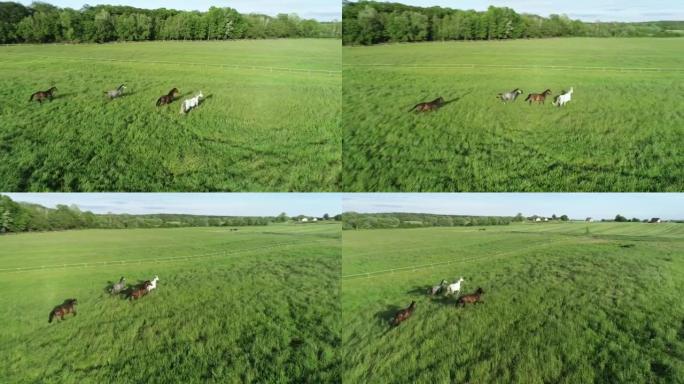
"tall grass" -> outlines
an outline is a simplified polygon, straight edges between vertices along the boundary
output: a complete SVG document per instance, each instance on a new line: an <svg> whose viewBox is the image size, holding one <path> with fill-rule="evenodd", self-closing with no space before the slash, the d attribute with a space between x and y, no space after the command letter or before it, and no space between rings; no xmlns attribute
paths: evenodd
<svg viewBox="0 0 684 384"><path fill-rule="evenodd" d="M678 95L682 90L684 56L678 39L594 39L575 38L506 42L452 42L344 48L343 122L344 132L344 189L350 191L677 191L682 189L684 163L677 150L684 145L684 120ZM551 98L543 105L528 106L523 100L528 93L539 93L548 88L556 95L574 86L573 100L564 108L553 108ZM439 97L452 101L437 112L416 114L406 112L412 105ZM520 87L524 92L516 103L502 104L495 95Z"/></svg>
<svg viewBox="0 0 684 384"><path fill-rule="evenodd" d="M340 43L332 40L280 40L274 41L179 43L166 42L93 45L12 46L0 48L0 166L0 191L327 191L339 189L341 161L341 136L338 127L341 112L340 97ZM207 98L202 105L185 116L179 114L180 102L157 108L154 102L174 86L181 90L181 99L192 97L201 90ZM58 87L57 97L52 103L28 103L29 94L53 85ZM122 83L128 86L125 96L110 102L106 101L103 92Z"/></svg>
<svg viewBox="0 0 684 384"><path fill-rule="evenodd" d="M18 265L49 265L63 261L122 260L122 265L104 267L69 267L20 272L0 272L0 302L3 326L0 332L0 382L72 382L76 383L137 382L167 383L172 382L340 382L339 266L340 260L340 225L314 226L270 226L266 228L247 228L234 232L218 228L79 231L0 237L0 267ZM157 289L134 303L105 293L108 283L123 275L133 284L156 275L160 277ZM52 307L71 297L78 298L78 315L48 324L47 316ZM190 254L218 250L216 257L149 263L152 258L167 255Z"/></svg>
<svg viewBox="0 0 684 384"><path fill-rule="evenodd" d="M684 306L679 298L684 285L684 241L682 225L622 224L591 223L591 235L583 235L586 224L513 225L506 228L489 228L485 231L455 228L348 231L344 233L343 275L450 259L462 260L437 267L411 269L358 278L343 278L342 289L344 381L378 383L490 382L495 383L591 383L628 382L676 383L684 374ZM473 292L478 286L484 289L484 304L458 308L455 299L428 298L426 288L444 278L452 280L464 276L463 292ZM413 316L396 328L390 330L389 321L398 308L407 306L414 299L418 303Z"/></svg>

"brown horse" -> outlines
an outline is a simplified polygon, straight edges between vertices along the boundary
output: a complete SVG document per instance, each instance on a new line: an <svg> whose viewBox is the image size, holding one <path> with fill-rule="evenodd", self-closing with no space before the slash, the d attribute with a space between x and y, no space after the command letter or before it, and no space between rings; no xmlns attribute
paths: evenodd
<svg viewBox="0 0 684 384"><path fill-rule="evenodd" d="M57 88L53 86L49 90L45 91L39 91L32 94L29 100L29 102L34 101L32 100L38 101L41 105L43 100L47 99L52 102L54 92L57 91Z"/></svg>
<svg viewBox="0 0 684 384"><path fill-rule="evenodd" d="M150 280L144 282L132 291L129 297L129 299L136 299L136 300L145 295L148 293L148 287L152 285Z"/></svg>
<svg viewBox="0 0 684 384"><path fill-rule="evenodd" d="M77 299L67 299L64 303L60 305L55 307L50 313L48 322L51 323L55 317L59 317L62 321L65 315L71 313L76 317L76 311L75 306L77 303Z"/></svg>
<svg viewBox="0 0 684 384"><path fill-rule="evenodd" d="M468 294L464 295L459 298L458 301L457 305L464 306L467 304L470 304L481 303L481 296L484 292L482 288L478 288L475 292L476 293Z"/></svg>
<svg viewBox="0 0 684 384"><path fill-rule="evenodd" d="M412 303L406 308L399 311L395 316L392 322L392 326L397 326L402 322L410 317L413 312L415 308L416 302L412 300Z"/></svg>
<svg viewBox="0 0 684 384"><path fill-rule="evenodd" d="M156 106L160 106L172 103L175 99L176 95L180 94L177 88L173 88L167 95L164 95L159 98L156 103Z"/></svg>
<svg viewBox="0 0 684 384"><path fill-rule="evenodd" d="M551 94L551 90L547 89L545 91L539 94L532 93L528 95L525 101L529 101L530 106L531 105L533 101L544 104L545 98L549 95Z"/></svg>
<svg viewBox="0 0 684 384"><path fill-rule="evenodd" d="M438 97L438 98L432 101L419 103L412 107L408 112L414 111L419 112L423 112L436 110L445 104L445 102L443 98L442 97Z"/></svg>

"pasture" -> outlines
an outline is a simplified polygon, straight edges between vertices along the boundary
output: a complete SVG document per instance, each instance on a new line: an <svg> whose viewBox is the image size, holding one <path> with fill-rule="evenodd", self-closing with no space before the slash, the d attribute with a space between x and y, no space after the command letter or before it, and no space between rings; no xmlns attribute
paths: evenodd
<svg viewBox="0 0 684 384"><path fill-rule="evenodd" d="M543 223L480 228L472 227L344 231L342 264L343 362L343 382L362 383L677 383L684 377L684 303L681 299L684 281L684 224L608 223ZM460 294L472 293L479 287L484 288L483 303L457 307L455 298L429 297L426 289L444 279L451 281L464 276ZM388 323L397 311L409 305L413 299L417 302L414 314L394 329Z"/></svg>
<svg viewBox="0 0 684 384"><path fill-rule="evenodd" d="M339 189L341 166L340 100L341 76L340 71L341 49L339 40L318 39L210 42L163 42L63 45L0 46L0 191L330 191ZM205 97L201 105L186 115L180 114L181 101L192 97L202 91ZM29 96L53 86L58 89L52 102L28 102ZM156 107L155 102L176 86L181 94L171 105ZM128 87L122 97L108 102L104 93L123 83Z"/></svg>
<svg viewBox="0 0 684 384"><path fill-rule="evenodd" d="M684 147L684 118L681 95L684 91L684 39L563 38L559 39L401 44L343 48L343 129L343 184L346 191L679 191L684 188L684 161L680 148ZM417 113L406 112L415 104L431 100L443 96L447 104L437 111ZM540 93L547 88L553 92L543 105L529 105L523 101L529 93ZM574 86L573 99L560 109L552 106L553 97ZM503 104L496 95L517 88L525 92L513 103Z"/></svg>
<svg viewBox="0 0 684 384"><path fill-rule="evenodd" d="M315 225L273 225L262 227L240 227L237 232L222 227L124 230L89 230L0 236L0 322L0 383L42 382L105 383L294 382L340 382L339 274L340 268L340 224ZM125 276L131 285L155 276L160 276L155 290L134 302L106 293L107 284ZM77 298L77 314L48 324L48 312L68 298Z"/></svg>

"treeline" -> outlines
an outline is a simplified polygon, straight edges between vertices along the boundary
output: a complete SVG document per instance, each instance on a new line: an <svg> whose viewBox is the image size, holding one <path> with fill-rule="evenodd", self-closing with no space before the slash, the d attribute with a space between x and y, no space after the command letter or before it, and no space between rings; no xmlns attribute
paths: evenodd
<svg viewBox="0 0 684 384"><path fill-rule="evenodd" d="M267 225L272 222L284 222L290 220L284 213L276 217L245 217L223 216L208 216L173 214L157 214L141 215L119 214L97 214L87 211L82 211L76 206L58 205L55 209L43 207L39 205L15 202L7 196L0 195L0 233L8 233L98 228L120 229L127 228L161 228L184 227L231 226L244 226Z"/></svg>
<svg viewBox="0 0 684 384"><path fill-rule="evenodd" d="M347 230L354 229L402 228L438 227L469 226L508 225L513 221L513 217L495 216L471 216L449 215L442 215L418 213L366 213L346 212L342 214L343 229Z"/></svg>
<svg viewBox="0 0 684 384"><path fill-rule="evenodd" d="M180 40L209 40L287 38L341 38L341 22L321 22L310 19L302 19L294 14L280 14L275 17L258 14L241 14L231 8L212 7L206 12L169 10L164 8L151 10L124 6L101 5L95 6L85 6L79 10L57 7L49 4L36 2L27 7L16 2L0 2L0 43L106 42L115 41Z"/></svg>
<svg viewBox="0 0 684 384"><path fill-rule="evenodd" d="M410 42L456 40L486 40L575 36L612 37L663 36L684 36L684 21L671 21L636 23L586 23L579 20L571 20L567 16L553 14L548 17L526 14L519 14L510 8L490 6L487 11L461 10L438 7L426 8L401 4L369 1L350 2L343 1L343 44L352 45L368 45L389 42Z"/></svg>

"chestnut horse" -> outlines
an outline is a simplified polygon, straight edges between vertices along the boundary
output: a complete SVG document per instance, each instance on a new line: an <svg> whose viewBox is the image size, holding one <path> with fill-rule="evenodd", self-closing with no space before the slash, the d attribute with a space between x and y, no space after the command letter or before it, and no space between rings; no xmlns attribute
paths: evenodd
<svg viewBox="0 0 684 384"><path fill-rule="evenodd" d="M40 102L38 103L42 103L43 100L47 99L52 102L54 92L57 91L57 88L53 86L49 90L45 91L39 91L32 94L29 100L29 102L34 100Z"/></svg>
<svg viewBox="0 0 684 384"><path fill-rule="evenodd" d="M458 301L457 305L464 306L467 304L470 304L481 303L481 296L484 292L482 288L478 288L475 292L476 293L468 294L464 295L459 298Z"/></svg>
<svg viewBox="0 0 684 384"><path fill-rule="evenodd" d="M59 317L62 321L65 315L71 313L76 317L76 311L75 306L77 303L77 299L67 299L64 303L54 308L50 313L48 322L51 323L55 317Z"/></svg>
<svg viewBox="0 0 684 384"><path fill-rule="evenodd" d="M164 105L173 103L173 102L176 98L176 96L181 92L178 92L178 88L175 88L171 90L170 89L169 93L157 99L157 107Z"/></svg>
<svg viewBox="0 0 684 384"><path fill-rule="evenodd" d="M177 88L173 88L167 95L164 95L159 98L156 103L156 106L160 106L172 103L175 99L176 95L180 93L179 92Z"/></svg>
<svg viewBox="0 0 684 384"><path fill-rule="evenodd" d="M436 110L445 104L445 102L443 98L442 97L438 97L438 98L432 101L419 103L412 107L408 112L414 111L419 112L423 112Z"/></svg>
<svg viewBox="0 0 684 384"><path fill-rule="evenodd" d="M545 91L539 94L532 93L528 95L525 101L529 101L530 106L532 102L535 101L539 103L544 103L546 97L551 94L551 90L547 89Z"/></svg>
<svg viewBox="0 0 684 384"><path fill-rule="evenodd" d="M144 282L132 291L129 297L129 299L136 299L136 300L145 295L148 293L148 289L151 285L151 280L150 282L149 280Z"/></svg>
<svg viewBox="0 0 684 384"><path fill-rule="evenodd" d="M411 316L412 312L414 311L416 302L412 300L412 303L406 308L399 311L395 316L392 322L392 326L397 326L402 322Z"/></svg>

